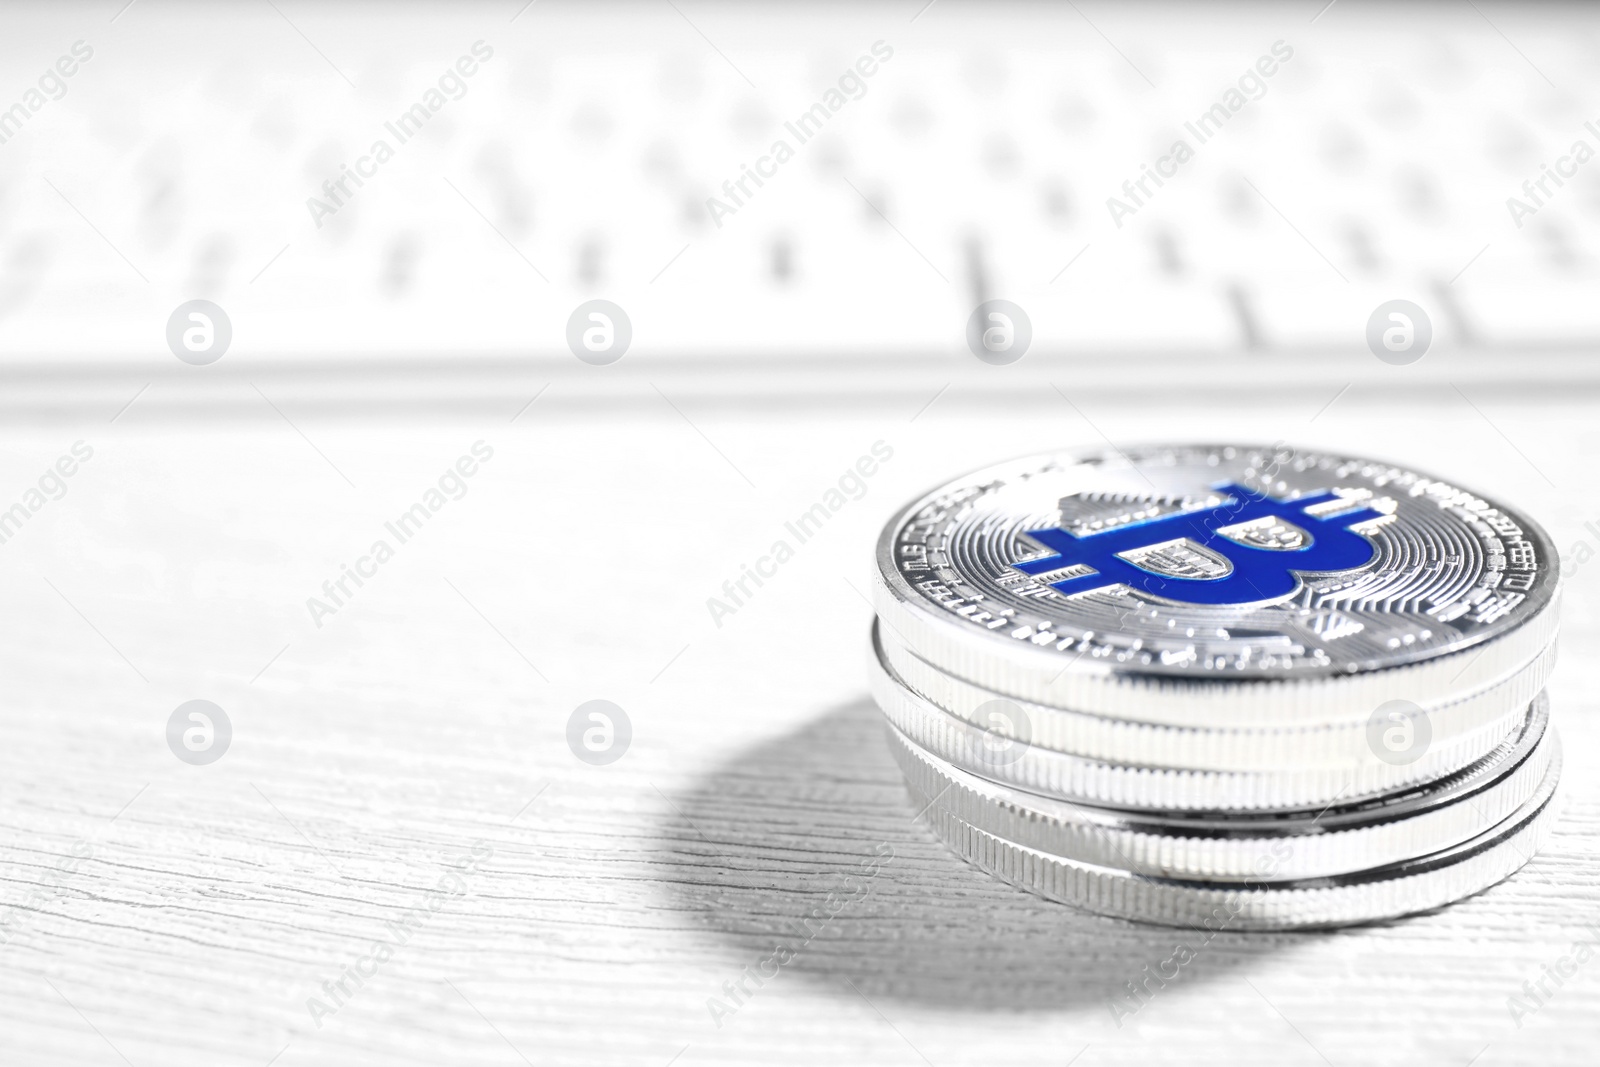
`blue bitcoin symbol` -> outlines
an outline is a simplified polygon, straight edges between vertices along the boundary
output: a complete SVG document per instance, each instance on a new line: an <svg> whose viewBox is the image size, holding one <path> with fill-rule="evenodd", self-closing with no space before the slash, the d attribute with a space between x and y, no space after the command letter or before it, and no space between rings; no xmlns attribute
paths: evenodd
<svg viewBox="0 0 1600 1067"><path fill-rule="evenodd" d="M1082 563L1095 572L1050 583L1051 588L1070 596L1118 584L1175 601L1209 605L1237 605L1284 598L1301 588L1301 573L1348 571L1368 564L1377 552L1375 543L1348 527L1381 517L1382 513L1355 503L1328 516L1307 515L1307 509L1343 499L1326 490L1284 502L1234 483L1217 487L1229 497L1218 507L1135 522L1078 537L1059 527L1027 531L1028 536L1055 553L1049 557L1011 565L1023 574L1040 575ZM1218 578L1161 575L1122 558L1119 554L1154 547L1185 538L1222 556L1231 565L1228 573ZM1246 545L1217 533L1217 529L1268 518L1289 522L1307 532L1307 543L1291 550Z"/></svg>

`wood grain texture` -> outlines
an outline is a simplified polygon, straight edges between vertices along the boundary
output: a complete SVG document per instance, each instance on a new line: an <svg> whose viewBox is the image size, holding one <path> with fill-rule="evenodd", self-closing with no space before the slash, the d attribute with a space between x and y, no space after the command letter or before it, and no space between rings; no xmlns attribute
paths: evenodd
<svg viewBox="0 0 1600 1067"><path fill-rule="evenodd" d="M497 1064L992 1063L1500 1064L1593 1062L1600 962L1587 962L1519 1029L1506 1003L1600 921L1600 727L1589 672L1600 645L1595 606L1600 567L1580 567L1569 581L1562 663L1550 690L1567 753L1562 819L1550 846L1510 882L1436 914L1331 934L1220 935L1135 1017L1115 1026L1105 1001L1186 935L1087 915L1015 891L954 859L915 819L862 683L871 538L896 503L956 471L1037 445L1100 440L1075 410L978 411L947 397L928 410L795 419L690 410L612 420L529 414L510 424L366 425L296 418L305 439L283 424L172 426L131 409L114 425L32 427L0 435L0 505L20 495L53 458L81 437L96 455L0 552L0 588L7 602L0 732L0 1064ZM1387 454L1510 498L1541 518L1566 550L1598 516L1592 405L1478 401L1526 460L1451 393L1430 409L1347 395L1310 425L1326 396L1205 411L1106 403L1083 412L1113 440L1232 434ZM719 629L704 603L880 438L896 455L834 519ZM305 605L479 439L495 457L319 629ZM566 719L580 701L613 699L633 720L633 747L611 767L586 767L566 749ZM196 696L217 701L233 720L233 746L211 767L180 764L164 744L167 716ZM706 1004L781 944L795 956L716 1025ZM307 1000L365 957L375 969L333 1014L313 1019ZM859 897L809 934L802 919L838 891ZM412 931L381 961L370 954L408 920Z"/></svg>

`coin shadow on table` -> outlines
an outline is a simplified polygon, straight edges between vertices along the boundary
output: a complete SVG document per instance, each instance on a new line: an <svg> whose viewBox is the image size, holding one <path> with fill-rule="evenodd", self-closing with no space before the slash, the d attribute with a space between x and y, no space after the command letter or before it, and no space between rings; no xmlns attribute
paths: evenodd
<svg viewBox="0 0 1600 1067"><path fill-rule="evenodd" d="M1152 991L1155 997L1254 970L1252 961L1326 935L1218 933L1207 943L1203 931L1173 929L1096 916L1017 890L952 855L919 818L888 749L880 715L867 699L830 710L793 732L734 754L712 771L674 796L663 828L669 854L657 861L674 869L667 877L656 871L672 908L689 914L727 957L727 979L738 982L745 967L764 982L788 982L787 976L828 984L853 997L850 985L875 1003L881 997L943 1007L1018 1012L1140 1002L1127 998L1129 981ZM730 993L708 988L737 1009ZM1178 946L1187 946L1195 955L1187 963ZM759 997L755 977L741 979Z"/></svg>

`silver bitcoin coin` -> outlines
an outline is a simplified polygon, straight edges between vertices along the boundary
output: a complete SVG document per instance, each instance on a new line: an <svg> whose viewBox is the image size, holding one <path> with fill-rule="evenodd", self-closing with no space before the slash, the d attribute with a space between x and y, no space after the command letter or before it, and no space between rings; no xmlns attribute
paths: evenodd
<svg viewBox="0 0 1600 1067"><path fill-rule="evenodd" d="M1536 659L1554 642L1559 563L1547 535L1527 517L1451 483L1383 462L1270 446L1159 446L1120 452L1048 454L1002 464L961 478L910 504L886 527L878 546L878 617L925 660L1000 693L1077 710L1182 725L1364 720L1387 699L1439 702L1486 687Z"/></svg>
<svg viewBox="0 0 1600 1067"><path fill-rule="evenodd" d="M1369 748L1366 727L1261 731L1188 729L1101 719L1010 700L1009 717L1023 726L999 759L988 714L974 715L994 702L976 695L961 704L970 711L956 714L905 683L882 658L869 664L869 689L888 722L911 742L951 765L1001 784L1080 803L1150 811L1281 811L1377 797L1450 775L1486 757L1526 724L1529 700L1507 713L1469 701L1451 709L1447 732L1433 738L1422 758L1403 764L1380 759ZM1057 749L1061 732L1071 732L1102 754L1089 756ZM1063 719L1070 721L1063 731L1049 729Z"/></svg>
<svg viewBox="0 0 1600 1067"><path fill-rule="evenodd" d="M1431 910L1476 894L1512 876L1543 845L1558 814L1553 800L1560 769L1560 749L1555 750L1540 788L1514 814L1452 848L1385 866L1333 878L1277 879L1271 870L1263 871L1260 879L1239 884L1153 876L1071 860L999 838L934 805L927 817L934 831L955 854L992 875L1043 897L1106 915L1171 926L1243 931L1323 928L1389 919ZM911 802L921 808L935 801L911 786Z"/></svg>
<svg viewBox="0 0 1600 1067"><path fill-rule="evenodd" d="M1160 877L1230 882L1260 878L1267 868L1278 881L1347 875L1448 849L1513 815L1541 787L1560 743L1547 728L1548 710L1541 700L1519 733L1472 767L1432 785L1365 802L1276 815L1213 812L1182 815L1130 811L1062 801L990 782L929 754L900 732L891 730L891 746L914 792L938 799L935 806L1001 840L1072 861Z"/></svg>
<svg viewBox="0 0 1600 1067"><path fill-rule="evenodd" d="M1371 719L1335 723L1283 723L1250 727L1202 725L1184 726L1087 713L1011 698L1028 720L1030 746L1098 760L1156 768L1226 771L1345 770L1356 764L1381 759L1371 748ZM1497 683L1449 703L1430 703L1422 708L1430 721L1430 742L1423 758L1405 763L1382 759L1399 773L1392 785L1444 775L1493 747L1519 723L1528 705L1543 689L1556 657L1553 645L1536 660ZM879 675L887 675L906 698L924 701L946 714L969 720L997 694L938 668L917 655L880 624L873 625L868 661L869 677L876 691ZM1468 743L1457 763L1437 762L1444 749ZM1469 740L1488 731L1495 735L1472 746Z"/></svg>
<svg viewBox="0 0 1600 1067"><path fill-rule="evenodd" d="M951 851L986 871L1047 898L1146 922L1245 930L1334 926L1425 911L1478 892L1515 873L1549 833L1562 758L1544 690L1556 662L1560 571L1549 537L1525 515L1448 481L1378 461L1280 446L1191 445L1037 455L983 469L930 492L897 513L880 536L867 676L913 804Z"/></svg>

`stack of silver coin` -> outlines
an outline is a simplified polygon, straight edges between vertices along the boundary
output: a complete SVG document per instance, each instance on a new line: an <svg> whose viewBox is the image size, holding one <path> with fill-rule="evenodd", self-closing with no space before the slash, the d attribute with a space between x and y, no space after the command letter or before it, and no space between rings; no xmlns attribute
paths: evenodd
<svg viewBox="0 0 1600 1067"><path fill-rule="evenodd" d="M1549 830L1561 758L1543 690L1556 654L1559 563L1546 534L1528 518L1457 485L1387 463L1278 446L1193 445L1031 456L966 475L914 501L889 522L879 542L871 682L914 802L949 848L978 867L1040 895L1107 914L1174 925L1258 929L1353 924L1435 908L1490 887L1526 863Z"/></svg>

